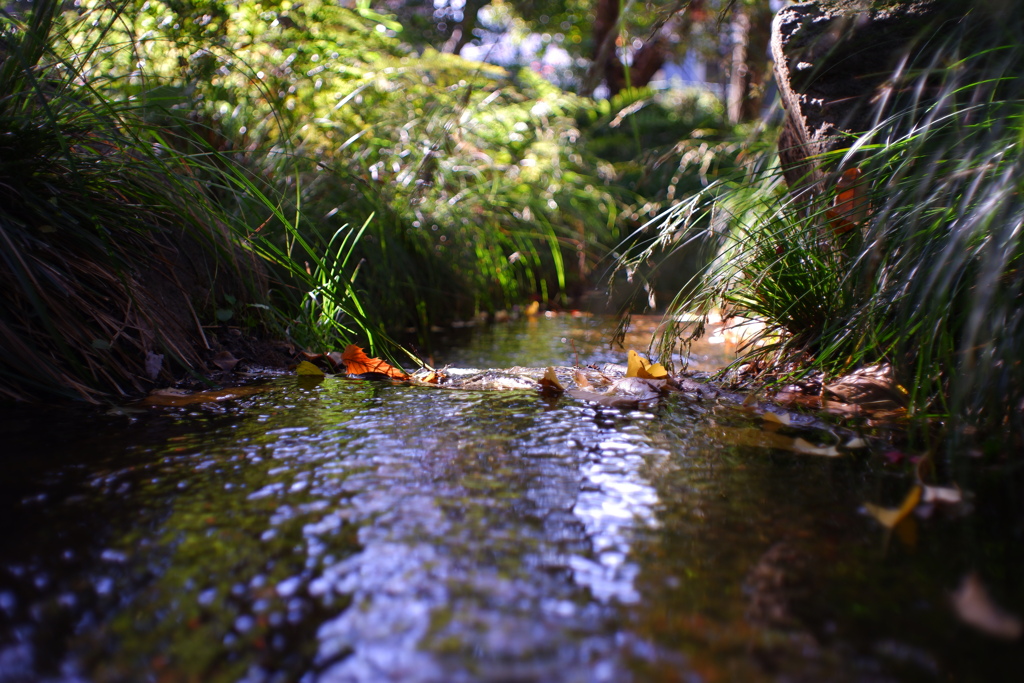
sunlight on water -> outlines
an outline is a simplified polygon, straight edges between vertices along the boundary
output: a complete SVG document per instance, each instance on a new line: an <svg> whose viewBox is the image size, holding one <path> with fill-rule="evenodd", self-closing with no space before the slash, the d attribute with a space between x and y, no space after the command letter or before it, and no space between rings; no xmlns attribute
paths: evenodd
<svg viewBox="0 0 1024 683"><path fill-rule="evenodd" d="M381 682L735 680L896 680L905 671L927 678L954 666L977 666L993 675L1020 661L1019 655L961 631L946 599L962 573L962 556L996 577L994 554L979 562L975 547L998 548L1010 568L1021 553L986 515L922 519L919 545L887 537L861 510L864 501L905 494L904 477L875 470L865 457L815 458L764 448L724 445L720 435L760 427L756 419L733 405L677 397L649 410L621 411L526 391L457 391L330 378L320 382L281 376L240 401L152 411L137 417L103 417L11 433L11 462L0 503L0 682L145 680ZM576 332L575 322L551 321L505 330L528 363ZM1004 601L1020 595L1003 587Z"/></svg>

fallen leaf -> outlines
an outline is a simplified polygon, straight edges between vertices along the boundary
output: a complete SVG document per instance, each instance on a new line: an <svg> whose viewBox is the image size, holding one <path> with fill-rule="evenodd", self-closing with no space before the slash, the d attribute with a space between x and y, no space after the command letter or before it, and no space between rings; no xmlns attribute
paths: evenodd
<svg viewBox="0 0 1024 683"><path fill-rule="evenodd" d="M379 373L395 379L405 379L409 376L403 371L380 359L368 357L360 346L350 345L345 348L341 359L345 363L348 375L358 375L368 373Z"/></svg>
<svg viewBox="0 0 1024 683"><path fill-rule="evenodd" d="M318 367L308 361L301 361L296 368L296 374L300 376L307 376L324 377L325 373Z"/></svg>
<svg viewBox="0 0 1024 683"><path fill-rule="evenodd" d="M190 393L186 391L171 388L154 391L141 402L142 405L177 407L202 403L218 402L240 398L265 391L272 388L264 385L256 386L239 387Z"/></svg>
<svg viewBox="0 0 1024 683"><path fill-rule="evenodd" d="M961 621L991 636L1006 640L1015 640L1021 637L1022 623L1020 618L1004 610L991 599L986 588L976 573L972 572L965 576L957 590L952 594L951 599L954 610Z"/></svg>
<svg viewBox="0 0 1024 683"><path fill-rule="evenodd" d="M963 498L962 491L958 488L943 487L923 486L922 502L927 503L939 503L943 504L956 505L962 502Z"/></svg>
<svg viewBox="0 0 1024 683"><path fill-rule="evenodd" d="M534 316L538 315L540 308L540 301L533 301L524 311L525 316Z"/></svg>
<svg viewBox="0 0 1024 683"><path fill-rule="evenodd" d="M717 434L721 440L732 445L739 445L763 448L775 448L789 451L800 454L830 457L837 457L842 454L833 446L815 446L804 439L791 437L774 432L751 428L718 427Z"/></svg>
<svg viewBox="0 0 1024 683"><path fill-rule="evenodd" d="M824 446L816 446L800 437L793 439L792 451L809 455L815 455L829 457L837 457L841 454L834 445Z"/></svg>
<svg viewBox="0 0 1024 683"><path fill-rule="evenodd" d="M826 211L826 216L833 231L837 236L850 231L862 223L866 217L868 209L865 185L861 178L863 174L859 168L849 168L844 171L836 183L836 194L833 206Z"/></svg>
<svg viewBox="0 0 1024 683"><path fill-rule="evenodd" d="M600 393L578 389L571 389L566 392L572 397L611 408L626 409L634 408L638 407L640 400L635 397Z"/></svg>
<svg viewBox="0 0 1024 683"><path fill-rule="evenodd" d="M865 503L865 508L867 512L884 526L889 529L893 528L908 515L910 514L917 505L921 498L922 491L920 486L914 485L899 508L884 508L869 502Z"/></svg>
<svg viewBox="0 0 1024 683"><path fill-rule="evenodd" d="M660 364L651 364L649 360L641 356L635 351L629 349L627 366L626 377L638 377L644 379L664 379L668 374L665 368Z"/></svg>
<svg viewBox="0 0 1024 683"><path fill-rule="evenodd" d="M225 372L229 372L233 370L236 365L240 362L240 359L236 358L229 351L221 351L214 356L211 360L211 362Z"/></svg>
<svg viewBox="0 0 1024 683"><path fill-rule="evenodd" d="M565 392L565 389L556 376L555 371L553 367L548 367L544 375L539 381L541 388L541 392L547 395L559 395Z"/></svg>
<svg viewBox="0 0 1024 683"><path fill-rule="evenodd" d="M775 423L788 426L792 424L792 421L790 415L786 413L777 413L770 411L765 411L761 416L764 421L770 423Z"/></svg>
<svg viewBox="0 0 1024 683"><path fill-rule="evenodd" d="M589 381L583 372L576 368L573 373L573 377L574 381L579 388L584 389L588 389L592 387L591 383Z"/></svg>

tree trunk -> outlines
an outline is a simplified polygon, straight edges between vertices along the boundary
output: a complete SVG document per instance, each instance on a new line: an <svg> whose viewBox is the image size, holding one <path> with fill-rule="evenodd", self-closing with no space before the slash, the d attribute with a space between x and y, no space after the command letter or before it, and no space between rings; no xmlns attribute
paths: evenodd
<svg viewBox="0 0 1024 683"><path fill-rule="evenodd" d="M753 6L738 6L734 11L732 24L733 36L733 46L730 64L730 78L727 97L727 114L731 123L753 120L759 116L769 73L768 43L770 39L772 16L769 3L765 1Z"/></svg>
<svg viewBox="0 0 1024 683"><path fill-rule="evenodd" d="M666 59L666 51L663 41L657 36L643 45L633 56L633 63L628 71L620 61L615 49L620 19L620 0L598 0L595 10L594 39L595 43L591 66L582 89L582 94L589 95L603 81L609 89L609 98L628 87L642 87L649 84L655 73L663 66ZM631 6L631 1L626 7Z"/></svg>
<svg viewBox="0 0 1024 683"><path fill-rule="evenodd" d="M463 17L461 22L455 26L450 37L441 48L441 52L458 55L465 46L474 38L473 33L477 25L479 12L489 0L466 0L463 10Z"/></svg>

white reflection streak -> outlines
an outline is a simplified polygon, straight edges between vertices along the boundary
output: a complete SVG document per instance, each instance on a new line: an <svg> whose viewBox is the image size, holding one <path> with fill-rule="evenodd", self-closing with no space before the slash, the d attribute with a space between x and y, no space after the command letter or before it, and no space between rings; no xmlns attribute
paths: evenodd
<svg viewBox="0 0 1024 683"><path fill-rule="evenodd" d="M603 602L614 600L624 603L636 603L640 597L633 584L640 567L628 561L632 530L638 526L652 527L656 524L654 509L658 502L657 491L643 478L644 454L651 452L651 446L640 434L609 431L596 446L593 454L581 464L581 491L573 511L583 524L591 540L594 559L573 555L569 562L577 583L590 589L595 598Z"/></svg>

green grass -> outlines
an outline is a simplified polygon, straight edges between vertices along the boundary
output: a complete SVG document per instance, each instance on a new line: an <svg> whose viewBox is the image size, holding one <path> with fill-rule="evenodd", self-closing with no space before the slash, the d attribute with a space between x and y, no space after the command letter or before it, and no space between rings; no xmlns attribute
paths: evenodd
<svg viewBox="0 0 1024 683"><path fill-rule="evenodd" d="M818 161L833 172L814 198L797 200L785 193L774 166L731 186L714 187L681 213L708 236L713 228L697 219L713 214L730 229L711 236L723 240L719 258L694 287L676 302L673 313L722 307L734 313L765 319L771 344L751 351L782 367L823 370L830 377L880 362L892 364L898 383L907 389L912 415L952 418L952 424L969 423L995 433L1022 433L1024 422L1024 211L1021 144L1024 139L1024 86L1018 76L1024 66L1024 51L1017 38L1023 23L1020 10L997 20L980 11L933 41L891 79L893 97L878 111L875 128L849 140L849 145ZM859 167L871 211L854 231L838 237L831 216L839 171ZM677 215L659 225L661 235L678 232L684 220ZM670 325L664 341L667 350L686 337Z"/></svg>

